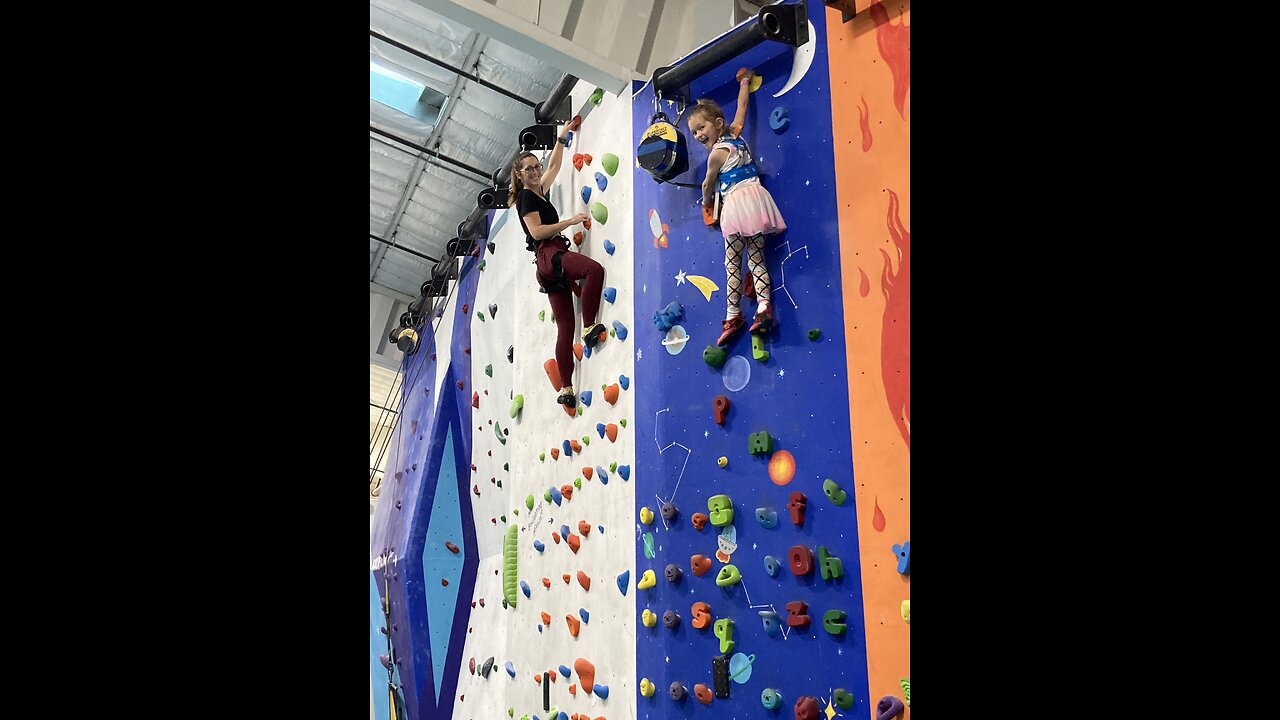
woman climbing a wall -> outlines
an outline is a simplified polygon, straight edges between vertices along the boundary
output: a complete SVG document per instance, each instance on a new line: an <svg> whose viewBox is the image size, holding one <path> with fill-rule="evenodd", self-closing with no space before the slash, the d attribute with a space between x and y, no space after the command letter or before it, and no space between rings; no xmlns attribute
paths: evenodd
<svg viewBox="0 0 1280 720"><path fill-rule="evenodd" d="M563 221L547 196L561 165L564 142L556 142L545 171L535 154L528 152L519 153L512 167L509 205L515 207L526 234L526 247L535 255L536 277L540 291L547 294L557 327L555 354L562 386L556 402L571 408L576 406L576 396L572 384L574 365L572 345L576 321L571 292L581 296L583 328L582 343L593 350L606 333L605 325L596 322L604 281L604 268L597 262L581 253L571 252L569 241L561 232L590 218L586 213L578 213ZM568 131L575 129L579 121L575 118L559 133L562 140Z"/></svg>
<svg viewBox="0 0 1280 720"><path fill-rule="evenodd" d="M689 116L688 127L697 140L710 150L707 172L703 185L703 206L714 216L713 204L718 207L719 222L725 241L725 266L727 278L727 313L717 345L723 345L745 325L738 303L742 295L741 258L744 248L748 253L748 263L758 305L749 332L763 334L773 327L774 320L770 302L770 281L764 258L764 236L786 230L786 224L771 195L760 182L757 169L746 143L740 136L746 119L749 88L754 72L745 68L738 73L739 84L738 104L732 124L726 125L723 110L710 99L699 99Z"/></svg>

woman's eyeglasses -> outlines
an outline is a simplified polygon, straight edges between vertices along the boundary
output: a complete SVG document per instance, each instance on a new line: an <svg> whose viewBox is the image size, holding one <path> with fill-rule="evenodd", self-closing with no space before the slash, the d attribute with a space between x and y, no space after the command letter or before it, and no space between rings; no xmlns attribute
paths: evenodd
<svg viewBox="0 0 1280 720"><path fill-rule="evenodd" d="M525 167L521 169L521 172L530 172L536 170L541 170L543 165L539 164L534 166Z"/></svg>

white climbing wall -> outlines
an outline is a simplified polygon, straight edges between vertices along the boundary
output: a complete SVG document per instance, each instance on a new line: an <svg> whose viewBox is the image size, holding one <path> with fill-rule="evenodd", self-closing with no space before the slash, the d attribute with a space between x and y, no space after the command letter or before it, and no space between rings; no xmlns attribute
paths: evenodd
<svg viewBox="0 0 1280 720"><path fill-rule="evenodd" d="M537 715L545 719L542 685L533 676L555 669L558 677L550 686L550 706L571 715L578 712L620 720L635 720L635 586L640 577L633 566L638 528L634 512L634 474L628 482L609 466L635 466L634 384L619 393L614 406L606 401L604 387L634 376L634 341L611 336L577 366L573 383L578 392L591 391L591 403L572 419L555 401L556 393L542 366L554 353L555 328L546 296L538 292L531 253L525 250L524 234L513 210L496 211L490 239L497 249L486 257L472 314L473 388L480 393L473 447L474 478L481 495L469 494L476 522L479 562L475 601L462 662L455 718ZM605 287L617 290L614 304L602 299L599 320L612 330L615 320L634 334L632 185L635 169L630 99L605 94L598 107L587 100L596 87L581 82L572 93L571 107L585 119L565 155L550 197L562 217L589 209L580 196L583 185L591 186L591 202L601 202L610 210L606 223L593 222L578 250L601 263L606 270ZM516 609L502 609L502 542L507 525L518 523L518 576L531 589L530 599L518 590ZM559 666L573 667L579 657L595 665L595 683L609 687L608 700L584 692L577 673L559 678ZM573 492L558 504L543 499L549 488L569 485ZM552 540L563 524L581 541L576 554L564 539ZM608 177L600 160L606 152L619 156L617 174ZM509 410L513 394L524 394L524 411L513 421ZM619 592L616 577L625 570L632 571L626 595ZM600 435L597 424L616 425L616 442ZM582 450L567 458L562 447L565 440L578 441ZM581 621L578 637L570 636L566 615ZM491 655L495 666L486 680L477 673ZM504 446L489 420L511 431ZM591 154L591 162L574 169L574 154ZM584 591L576 576L580 570L591 578L590 591ZM597 187L596 172L608 178L605 191ZM509 660L517 673L512 679L503 667ZM579 531L580 520L591 526L585 538ZM606 254L605 239L617 246L613 255ZM514 346L514 363L507 363L507 347ZM528 495L535 497L532 513L524 504ZM597 466L609 474L607 484L601 482ZM542 553L534 549L535 539L546 545ZM542 627L543 611L550 616L550 624ZM582 623L580 609L586 609L589 619ZM581 226L565 231L570 238ZM592 467L590 480L581 470ZM498 304L496 318L488 306ZM476 674L468 666L474 657Z"/></svg>

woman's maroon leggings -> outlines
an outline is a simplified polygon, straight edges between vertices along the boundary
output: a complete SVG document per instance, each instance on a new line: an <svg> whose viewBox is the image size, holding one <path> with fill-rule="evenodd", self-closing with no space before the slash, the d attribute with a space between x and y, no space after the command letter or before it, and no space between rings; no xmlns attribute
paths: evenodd
<svg viewBox="0 0 1280 720"><path fill-rule="evenodd" d="M561 264L568 282L573 283L586 279L581 288L582 311L585 331L597 322L605 271L598 262L578 252L565 252L561 257ZM573 346L576 322L572 296L569 291L547 293L557 327L557 336L555 348L556 359L563 385L571 385L574 366Z"/></svg>

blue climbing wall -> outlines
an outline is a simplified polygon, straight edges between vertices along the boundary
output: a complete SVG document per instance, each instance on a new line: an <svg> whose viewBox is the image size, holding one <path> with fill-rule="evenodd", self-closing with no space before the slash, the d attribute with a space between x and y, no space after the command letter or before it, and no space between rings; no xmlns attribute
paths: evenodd
<svg viewBox="0 0 1280 720"><path fill-rule="evenodd" d="M766 338L767 362L753 360L750 336L743 332L729 342L729 361L719 370L704 363L703 348L716 342L725 314L724 240L718 228L704 226L699 209L700 190L656 183L643 169L634 168L637 431L637 517L645 505L657 515L652 525L639 525L636 578L651 567L659 578L655 588L637 591L635 612L673 610L682 618L677 629L637 627L637 674L658 686L655 698L638 697L638 718L762 716L761 690L774 687L784 698L779 717L789 717L796 698L811 694L825 710L836 687L851 691L856 704L838 716L869 719L874 702L869 700L847 387L825 13L820 3L808 10L814 49L811 65L794 86L775 99L793 73L793 48L771 41L731 59L691 83L692 96L715 99L731 121L736 108L738 67L751 67L764 78L762 86L751 94L744 138L748 141L763 178L788 224L787 232L770 237L765 248L778 327ZM690 608L698 600L710 605L714 619L733 618L737 676L729 698L702 705L694 697L695 683L713 687L712 658L720 653L712 628L693 629ZM722 530L708 523L700 532L690 521L695 512L708 513L707 498L722 493L733 499L735 547L720 545ZM636 84L632 129L639 140L656 109L651 86ZM709 152L691 139L685 121L676 122L690 144L689 170L676 180L701 184ZM674 300L684 306L680 328L666 334L651 324L650 315ZM806 576L794 576L786 564L793 545L806 545L814 555L814 569ZM713 582L724 563L716 558L717 549L732 550L729 561L741 571L742 583L722 589ZM843 561L843 578L823 581L816 565L819 545ZM807 628L787 628L787 602L805 601L811 619ZM797 489L808 497L804 525L793 526L787 507L788 496ZM833 636L823 629L823 613L834 608L846 612L847 633ZM748 434L766 430L774 439L773 454L748 453ZM723 428L714 422L712 404L715 396L726 395L733 404ZM769 638L757 612L774 609L785 631ZM826 477L850 493L843 506L837 506L822 493ZM712 570L699 577L691 573L690 558L696 553L712 559ZM761 506L777 512L777 526L766 530L754 517ZM768 116L782 106L791 123L782 131L772 130ZM666 694L672 681L682 682L690 696L676 704ZM683 579L673 585L662 578L668 562L683 569ZM668 525L658 512L666 500L678 507L678 517ZM764 571L767 554L784 566L775 579ZM681 108L665 100L659 105L674 121ZM646 557L644 534L653 533L654 557ZM741 309L750 320L755 302L744 297ZM668 248L654 244L665 223ZM787 452L794 460L794 477L786 479ZM822 329L816 342L806 335L810 328ZM700 287L717 286L708 299Z"/></svg>

